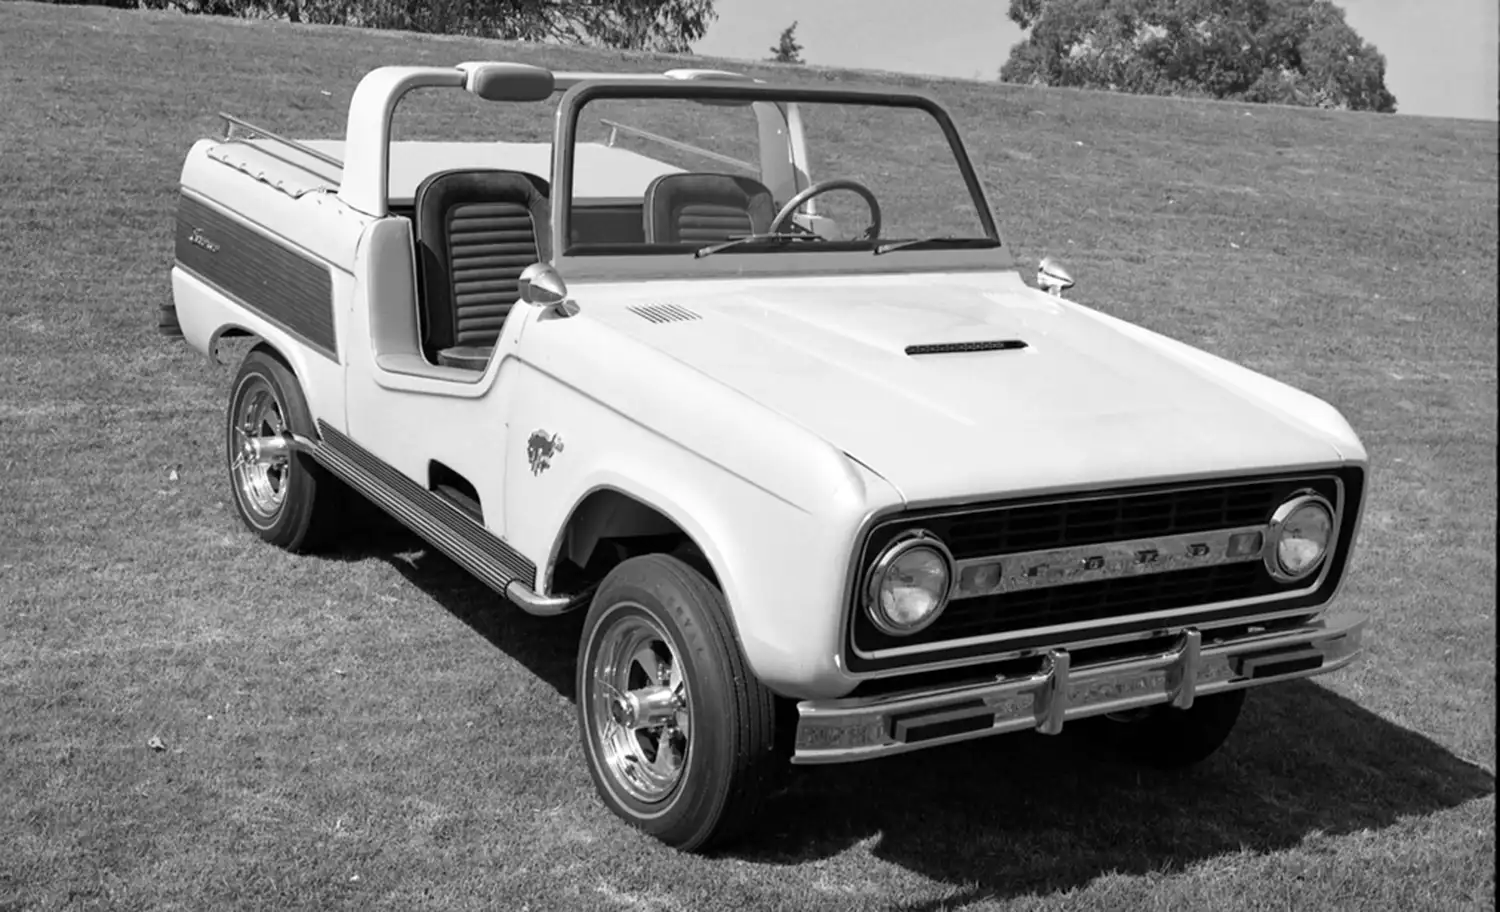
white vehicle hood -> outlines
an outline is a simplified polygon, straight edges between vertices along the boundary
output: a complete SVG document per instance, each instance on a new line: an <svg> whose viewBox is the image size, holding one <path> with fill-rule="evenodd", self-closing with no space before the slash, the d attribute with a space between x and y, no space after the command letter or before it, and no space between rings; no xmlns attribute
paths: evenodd
<svg viewBox="0 0 1500 912"><path fill-rule="evenodd" d="M576 290L585 318L601 320L808 429L887 479L911 503L1309 466L1340 461L1335 435L1294 410L1279 408L1262 384L1257 389L1143 334L1123 332L1100 314L1030 289L1013 272L983 274L839 277L600 286ZM1020 349L911 355L907 346L1004 340L1025 342ZM699 319L652 321L640 309L658 316L684 309Z"/></svg>

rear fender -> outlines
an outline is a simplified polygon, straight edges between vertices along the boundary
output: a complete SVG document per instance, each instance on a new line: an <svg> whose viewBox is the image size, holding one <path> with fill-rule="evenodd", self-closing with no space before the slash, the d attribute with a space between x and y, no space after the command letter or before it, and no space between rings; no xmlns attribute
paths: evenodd
<svg viewBox="0 0 1500 912"><path fill-rule="evenodd" d="M328 355L311 347L292 333L250 310L204 280L180 267L174 267L171 274L173 295L184 340L190 347L209 357L214 357L219 341L228 335L247 334L260 339L276 351L297 376L314 419L322 419L341 429L346 426L343 399L343 365Z"/></svg>

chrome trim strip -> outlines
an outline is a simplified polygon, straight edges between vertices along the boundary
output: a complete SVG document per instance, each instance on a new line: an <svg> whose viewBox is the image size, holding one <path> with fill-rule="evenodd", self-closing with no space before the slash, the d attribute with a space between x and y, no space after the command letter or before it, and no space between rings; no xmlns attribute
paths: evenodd
<svg viewBox="0 0 1500 912"><path fill-rule="evenodd" d="M957 563L953 600L1131 576L1139 576L1218 565L1262 560L1270 529L1267 524L1155 538L1138 539L966 559ZM965 569L1000 565L1000 574L993 585L973 590L963 588ZM1235 555L1229 554L1229 546L1234 536L1259 534L1261 545L1251 552Z"/></svg>
<svg viewBox="0 0 1500 912"><path fill-rule="evenodd" d="M1323 611L1321 606L1275 610L1275 603L1306 596L1320 589L1335 561L1326 558L1309 584L1300 588L1256 597L1190 606L1184 608L1043 627L865 652L852 642L848 627L853 616L847 596L841 640L845 648L862 659L873 660L966 648L1022 638L1072 633L1086 634L1088 629L1127 623L1162 622L1148 631L1093 638L1069 643L1075 648L1147 639L1165 634L1176 623L1178 631L1185 626L1181 620L1196 613L1265 605L1267 610L1198 626L1203 629L1310 615ZM864 680L964 666L1037 654L1038 649L1004 649L983 655L867 671L850 671L851 676ZM1336 488L1335 527L1341 526L1346 501L1343 480L1336 465L1288 474L1275 480L1302 482L1318 479L1332 480ZM896 507L871 514L862 530L857 551L851 563L851 572L857 572L871 533L881 523L921 509ZM1175 491L1189 491L1265 480L1274 473L1263 475L1237 475L1171 487ZM988 501L937 513L925 513L912 519L915 523L936 516L959 516L994 509L1003 509L1007 504ZM1117 497L1119 493L1098 492L1071 497L1063 495L1026 506L1040 506ZM1324 605L1332 600L1337 590L1320 604Z"/></svg>
<svg viewBox="0 0 1500 912"><path fill-rule="evenodd" d="M535 592L531 587L521 580L515 579L506 586L504 593L511 601L532 615L541 616L555 616L566 612L572 608L578 599L572 596L542 596Z"/></svg>
<svg viewBox="0 0 1500 912"><path fill-rule="evenodd" d="M863 658L877 659L962 648L1010 639L1072 633L1086 633L1088 629L1116 624L1146 621L1161 621L1158 631L1171 626L1173 621L1179 621L1179 630L1184 626L1179 619L1196 614L1277 602L1313 592L1316 587L1306 587L1298 590L1250 598L1195 605L1170 610L1112 617L1105 620L1082 621L1051 626L1026 628L1022 630L885 649L867 653L856 649L856 653ZM994 660L997 656L988 655L963 660L960 664ZM1316 613L1317 608L1290 609L1291 615ZM900 669L904 673L929 666L910 666ZM1015 655L1035 654L1037 650L1018 650ZM1237 618L1225 623L1241 623L1245 619Z"/></svg>
<svg viewBox="0 0 1500 912"><path fill-rule="evenodd" d="M986 736L1029 729L1056 734L1071 720L1162 704L1188 709L1198 697L1332 672L1350 663L1359 655L1366 617L1348 611L1289 630L1243 636L1203 647L1199 631L1187 630L1171 650L1122 660L1075 666L1068 650L1053 650L1035 674L871 697L801 702L792 763L803 764L846 762L880 757ZM924 725L989 716L989 723L963 732L912 742L909 737ZM1321 661L1317 668L1298 665L1311 657ZM1276 665L1298 666L1279 674L1273 672ZM1269 666L1273 673L1252 677Z"/></svg>
<svg viewBox="0 0 1500 912"><path fill-rule="evenodd" d="M489 586L529 613L547 616L564 613L579 600L567 595L553 596L538 594L532 587L537 572L532 562L478 522L402 474L322 420L318 421L321 440L314 442L304 438L291 438L292 445L303 451L311 444L311 454L319 463Z"/></svg>

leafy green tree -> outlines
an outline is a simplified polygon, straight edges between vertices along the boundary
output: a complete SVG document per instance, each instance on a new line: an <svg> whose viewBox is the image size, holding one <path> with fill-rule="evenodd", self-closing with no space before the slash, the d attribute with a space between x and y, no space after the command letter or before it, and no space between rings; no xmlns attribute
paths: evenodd
<svg viewBox="0 0 1500 912"><path fill-rule="evenodd" d="M1010 0L1009 17L1030 34L1013 48L999 75L1003 81L1027 84L1095 88L1140 94L1203 96L1224 99L1394 113L1397 101L1384 85L1385 61L1376 48L1361 39L1331 0Z"/></svg>
<svg viewBox="0 0 1500 912"><path fill-rule="evenodd" d="M800 54L803 47L800 43L796 41L794 33L798 23L795 21L781 33L777 46L770 47L773 56L769 60L780 63L791 63L800 64L805 63Z"/></svg>
<svg viewBox="0 0 1500 912"><path fill-rule="evenodd" d="M350 25L421 32L463 34L509 39L679 53L691 52L691 44L701 38L716 16L712 0L440 0L141 0L144 6L177 9L185 12L250 17L276 17L301 22Z"/></svg>

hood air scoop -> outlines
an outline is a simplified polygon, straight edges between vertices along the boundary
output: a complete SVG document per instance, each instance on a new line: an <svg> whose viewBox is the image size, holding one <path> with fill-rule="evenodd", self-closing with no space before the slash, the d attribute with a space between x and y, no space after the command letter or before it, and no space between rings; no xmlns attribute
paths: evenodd
<svg viewBox="0 0 1500 912"><path fill-rule="evenodd" d="M905 352L908 356L1013 350L1024 349L1028 347L1025 341L1017 339L977 341L910 345L905 348Z"/></svg>

